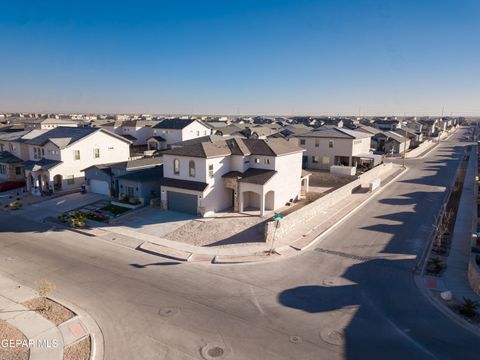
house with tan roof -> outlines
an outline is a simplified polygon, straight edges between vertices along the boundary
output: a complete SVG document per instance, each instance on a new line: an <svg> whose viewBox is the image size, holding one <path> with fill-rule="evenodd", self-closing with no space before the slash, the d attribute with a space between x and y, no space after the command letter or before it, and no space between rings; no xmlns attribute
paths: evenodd
<svg viewBox="0 0 480 360"><path fill-rule="evenodd" d="M209 216L222 211L242 212L251 210L258 211L262 217L266 211L279 209L288 203L299 199L308 189L308 174L302 171L302 154L304 150L297 146L295 142L282 139L245 139L239 138L221 139L210 137L208 140L174 148L163 153L163 162L164 176L161 182L161 202L163 208L205 216Z"/></svg>

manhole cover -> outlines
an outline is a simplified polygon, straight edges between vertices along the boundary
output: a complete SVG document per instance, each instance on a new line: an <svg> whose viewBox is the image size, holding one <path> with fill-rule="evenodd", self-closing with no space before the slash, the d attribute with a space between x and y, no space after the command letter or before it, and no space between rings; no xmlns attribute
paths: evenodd
<svg viewBox="0 0 480 360"><path fill-rule="evenodd" d="M175 308L163 308L159 310L158 314L164 317L171 317L179 313L179 310Z"/></svg>
<svg viewBox="0 0 480 360"><path fill-rule="evenodd" d="M201 355L205 360L222 359L224 358L226 354L225 349L221 346L217 344L206 344L201 350Z"/></svg>
<svg viewBox="0 0 480 360"><path fill-rule="evenodd" d="M344 341L344 337L343 332L335 329L328 328L321 331L320 336L324 341L330 344L335 345L343 345Z"/></svg>
<svg viewBox="0 0 480 360"><path fill-rule="evenodd" d="M291 336L289 339L290 342L295 344L299 344L302 343L302 338L299 336Z"/></svg>

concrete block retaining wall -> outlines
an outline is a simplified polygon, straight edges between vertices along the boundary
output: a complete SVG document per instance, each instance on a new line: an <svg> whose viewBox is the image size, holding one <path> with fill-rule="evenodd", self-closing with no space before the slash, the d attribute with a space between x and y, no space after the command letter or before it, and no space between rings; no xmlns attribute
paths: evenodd
<svg viewBox="0 0 480 360"><path fill-rule="evenodd" d="M369 188L371 182L379 178L383 174L391 170L394 164L390 163L385 163L376 167L361 175L355 180L347 184L340 188L335 190L307 205L289 214L282 219L280 226L276 231L276 237L278 238L287 236L291 233L296 231L301 227L305 226L304 224L317 216L325 213L332 206L347 198L354 190L360 187L364 187ZM275 228L275 221L268 221L265 226L265 242L271 242Z"/></svg>
<svg viewBox="0 0 480 360"><path fill-rule="evenodd" d="M406 153L406 158L412 158L416 157L420 155L428 149L433 146L434 146L434 144L432 140L427 140L424 142L416 148Z"/></svg>

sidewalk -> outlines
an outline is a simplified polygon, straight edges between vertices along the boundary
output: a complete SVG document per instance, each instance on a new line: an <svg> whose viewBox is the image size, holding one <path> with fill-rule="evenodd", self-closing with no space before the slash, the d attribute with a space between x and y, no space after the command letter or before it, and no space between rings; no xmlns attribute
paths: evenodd
<svg viewBox="0 0 480 360"><path fill-rule="evenodd" d="M358 209L369 199L384 188L393 180L406 170L398 166L394 166L392 170L382 175L381 180L382 185L375 193L367 192L353 193L347 198L331 206L321 217L317 217L306 223L304 227L284 238L276 239L274 246L276 252L272 255L268 254L272 246L271 243L226 245L222 246L201 247L174 241L136 231L132 229L122 229L122 234L111 232L101 228L97 228L90 230L82 230L85 234L96 237L100 240L107 241L121 246L154 254L181 261L188 261L222 263L232 263L253 262L278 259L297 254L316 241L320 235L324 234L338 224L346 217Z"/></svg>
<svg viewBox="0 0 480 360"><path fill-rule="evenodd" d="M470 260L471 234L477 230L473 228L474 197L475 175L475 166L477 166L476 148L473 146L468 164L464 185L461 196L451 241L450 250L447 260L447 266L443 274L439 277L420 275L416 279L418 284L426 294L439 309L448 316L472 330L476 331L480 331L478 325L476 328L461 317L448 308L448 304L438 297L438 292L451 291L455 300L461 301L465 298L480 302L480 296L471 289L468 279L468 265Z"/></svg>
<svg viewBox="0 0 480 360"><path fill-rule="evenodd" d="M101 338L101 333L98 327L92 328L92 319L82 311L78 309L74 309L72 305L65 306L74 312L75 316L57 326L52 322L48 320L37 312L30 309L23 305L26 301L39 297L33 289L23 286L1 274L0 275L0 319L5 321L25 335L28 341L29 355L29 360L63 360L64 356L64 349L69 346L77 343L90 336L91 346L91 352L90 359L94 360L103 358L103 341L99 341ZM54 298L50 297L53 300L61 304L66 302L58 301Z"/></svg>

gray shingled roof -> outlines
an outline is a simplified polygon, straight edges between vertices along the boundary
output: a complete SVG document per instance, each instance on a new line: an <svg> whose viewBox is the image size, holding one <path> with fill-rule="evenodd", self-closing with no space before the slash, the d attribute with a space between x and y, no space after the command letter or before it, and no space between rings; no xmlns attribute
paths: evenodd
<svg viewBox="0 0 480 360"><path fill-rule="evenodd" d="M278 171L270 170L250 168L243 173L236 171L232 171L225 174L221 177L228 178L237 178L240 182L253 184L262 185L266 184Z"/></svg>
<svg viewBox="0 0 480 360"><path fill-rule="evenodd" d="M32 130L16 141L33 145L42 146L46 144L49 141L55 144L62 149L97 131L101 131L129 143L131 142L121 136L120 136L100 128L84 127L63 127L59 126L51 130Z"/></svg>
<svg viewBox="0 0 480 360"><path fill-rule="evenodd" d="M51 130L34 132L36 131L34 129L32 132L33 137L28 136L28 134L17 141L33 145L41 146L46 144L50 140L58 145L59 143L62 149L63 148L99 130L98 128L82 127L57 127Z"/></svg>
<svg viewBox="0 0 480 360"><path fill-rule="evenodd" d="M325 126L305 133L296 135L298 137L305 137L328 138L337 138L354 139L358 139L370 137L371 135L364 132L335 127L329 127Z"/></svg>
<svg viewBox="0 0 480 360"><path fill-rule="evenodd" d="M209 158L214 157L234 155L252 155L275 156L304 151L293 142L282 139L254 139L232 138L225 140L221 139L214 142L207 141L174 148L165 152L163 154L191 157Z"/></svg>
<svg viewBox="0 0 480 360"><path fill-rule="evenodd" d="M19 163L23 161L23 160L19 158L7 151L3 151L1 152L0 153L0 163L6 164Z"/></svg>
<svg viewBox="0 0 480 360"><path fill-rule="evenodd" d="M23 163L25 170L32 171L44 170L48 170L62 163L61 161L52 160L44 158L38 161L36 161L28 160Z"/></svg>
<svg viewBox="0 0 480 360"><path fill-rule="evenodd" d="M117 179L124 180L144 182L159 180L163 177L163 165L162 165L140 170L130 171L126 174L117 177Z"/></svg>
<svg viewBox="0 0 480 360"><path fill-rule="evenodd" d="M208 187L208 183L204 183L200 182L185 180L169 178L161 178L160 183L163 186L171 187L189 190L197 191L202 192Z"/></svg>
<svg viewBox="0 0 480 360"><path fill-rule="evenodd" d="M198 120L188 119L165 119L156 125L152 128L159 129L182 129L189 125Z"/></svg>

